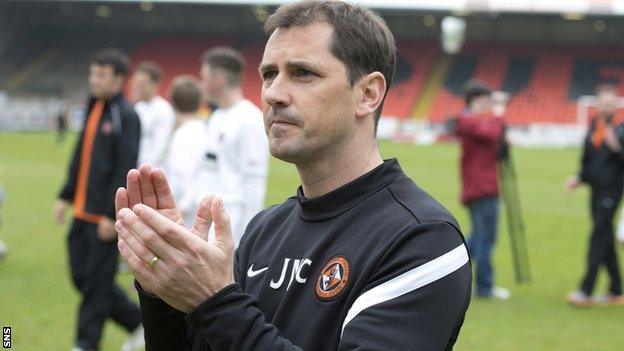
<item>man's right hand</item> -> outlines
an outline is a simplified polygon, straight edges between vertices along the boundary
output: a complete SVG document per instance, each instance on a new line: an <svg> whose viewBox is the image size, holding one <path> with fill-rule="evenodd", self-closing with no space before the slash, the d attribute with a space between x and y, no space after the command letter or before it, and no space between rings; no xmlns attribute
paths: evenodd
<svg viewBox="0 0 624 351"><path fill-rule="evenodd" d="M117 216L117 227L120 223L119 212L124 208L133 209L135 205L142 204L151 207L168 219L182 226L186 226L180 211L176 207L175 199L169 185L165 173L160 169L152 169L148 164L142 164L138 171L134 169L129 171L127 178L126 188L119 188L116 193L115 198L115 208ZM195 221L192 225L191 232L197 236L204 240L208 240L208 233L213 221L209 208L213 201L214 195L208 195L201 200L196 212ZM147 290L142 286L143 290L149 294L154 294Z"/></svg>
<svg viewBox="0 0 624 351"><path fill-rule="evenodd" d="M156 210L167 218L181 225L184 225L181 213L177 210L174 197L171 191L166 177L164 173L161 169L153 169L147 164L142 164L138 171L134 169L128 172L127 179L126 188L118 188L115 198L115 210L117 215L121 209L126 208L132 209L136 204L143 204Z"/></svg>
<svg viewBox="0 0 624 351"><path fill-rule="evenodd" d="M68 202L67 201L62 199L58 199L55 204L54 207L54 214L56 222L60 225L64 224L66 216L66 211L68 206Z"/></svg>
<svg viewBox="0 0 624 351"><path fill-rule="evenodd" d="M128 208L132 210L135 205L142 204L152 208L167 218L176 223L190 229L192 233L198 236L204 240L208 240L208 232L212 224L212 219L205 216L205 207L212 202L214 195L208 195L203 198L196 210L195 222L185 224L181 213L176 207L175 199L167 180L166 176L162 170L157 168L153 169L147 164L142 164L138 171L134 169L129 171L127 178L126 188L118 188L115 198L116 215L122 208Z"/></svg>
<svg viewBox="0 0 624 351"><path fill-rule="evenodd" d="M564 186L565 190L569 192L577 188L581 183L581 182L578 176L576 175L574 175L570 177L565 181Z"/></svg>

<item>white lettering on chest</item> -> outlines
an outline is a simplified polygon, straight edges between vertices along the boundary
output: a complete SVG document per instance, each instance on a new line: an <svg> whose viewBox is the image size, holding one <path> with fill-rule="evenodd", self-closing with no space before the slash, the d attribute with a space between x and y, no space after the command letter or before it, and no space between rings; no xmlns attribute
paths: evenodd
<svg viewBox="0 0 624 351"><path fill-rule="evenodd" d="M285 291L288 291L294 281L300 284L305 284L308 278L302 276L302 269L306 266L310 266L313 262L309 259L296 259L292 262L292 266L290 263L292 259L290 258L285 258L284 262L279 279L277 281L271 280L270 285L271 288L276 290L281 288L285 281L287 273L290 268L290 278Z"/></svg>

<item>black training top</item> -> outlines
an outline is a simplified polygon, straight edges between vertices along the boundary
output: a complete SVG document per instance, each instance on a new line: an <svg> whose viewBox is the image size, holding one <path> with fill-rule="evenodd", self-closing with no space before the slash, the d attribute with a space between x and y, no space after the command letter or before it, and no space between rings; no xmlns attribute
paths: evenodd
<svg viewBox="0 0 624 351"><path fill-rule="evenodd" d="M592 136L596 127L596 120L594 119L585 138L580 170L579 177L582 182L586 183L595 190L600 191L615 191L619 196L624 186L624 146L620 151L615 152L604 143L596 147L592 141ZM624 125L619 124L614 127L614 133L622 145L624 145Z"/></svg>
<svg viewBox="0 0 624 351"><path fill-rule="evenodd" d="M75 217L92 216L107 216L114 220L115 214L114 197L118 188L125 185L127 173L136 166L140 139L140 120L132 105L119 93L113 98L105 102L101 117L95 134L90 149L84 150L86 131L91 112L96 102L95 98L91 97L86 111L84 125L75 147L68 171L66 180L58 197L73 203ZM87 181L81 185L80 176L87 176ZM89 165L85 170L81 168Z"/></svg>
<svg viewBox="0 0 624 351"><path fill-rule="evenodd" d="M250 222L236 255L236 283L224 289L187 315L173 309L160 300L140 293L141 306L148 350L450 350L455 342L469 304L471 288L471 270L463 237L453 216L405 175L396 160L388 160L372 171L328 194L308 200L299 187L297 196L261 212Z"/></svg>

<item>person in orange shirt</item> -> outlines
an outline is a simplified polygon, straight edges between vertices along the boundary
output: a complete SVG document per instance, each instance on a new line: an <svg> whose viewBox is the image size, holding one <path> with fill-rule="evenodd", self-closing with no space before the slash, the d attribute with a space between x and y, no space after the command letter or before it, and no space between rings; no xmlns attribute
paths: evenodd
<svg viewBox="0 0 624 351"><path fill-rule="evenodd" d="M109 48L99 52L92 58L89 73L89 83L90 97L86 114L86 119L71 161L67 178L55 206L55 216L58 223L63 225L68 205L73 205L73 220L68 238L70 267L73 282L82 295L82 300L79 308L75 351L98 349L104 323L109 317L132 334L121 350L132 350L142 347L143 334L139 309L114 282L117 266L118 252L116 247L117 234L114 228L114 195L117 188L124 185L127 172L136 166L140 137L140 119L131 104L124 99L122 92L130 67L130 59L117 49Z"/></svg>

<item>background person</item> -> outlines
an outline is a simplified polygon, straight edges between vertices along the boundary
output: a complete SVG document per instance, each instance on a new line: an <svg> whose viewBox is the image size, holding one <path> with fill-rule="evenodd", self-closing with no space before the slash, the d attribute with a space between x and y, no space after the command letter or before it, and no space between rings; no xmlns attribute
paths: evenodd
<svg viewBox="0 0 624 351"><path fill-rule="evenodd" d="M156 64L152 62L146 61L140 63L137 67L131 79L133 97L136 101L135 105L135 109L139 116L141 123L141 138L137 165L147 163L155 167L161 166L165 155L167 145L170 140L174 124L174 112L169 102L158 94L163 74L162 69Z"/></svg>
<svg viewBox="0 0 624 351"><path fill-rule="evenodd" d="M143 339L140 310L114 281L117 267L118 252L116 248L117 233L114 228L115 211L113 198L116 189L125 183L127 172L136 165L140 134L140 121L131 104L124 99L122 92L130 67L130 59L118 49L109 48L96 53L91 60L89 72L89 99L84 126L74 151L65 183L55 206L55 216L59 225L64 223L66 209L70 203L73 207L73 218L68 239L69 258L72 280L82 296L79 308L75 346L74 351L98 349L105 321L110 318L131 334L122 350L133 350L140 347Z"/></svg>
<svg viewBox="0 0 624 351"><path fill-rule="evenodd" d="M484 83L477 81L468 81L464 88L466 108L457 120L455 128L461 143L461 177L462 185L461 200L463 204L469 208L471 223L471 234L467 241L471 258L476 266L476 297L489 298L507 299L511 296L508 290L495 286L494 281L494 271L492 258L498 232L499 204L499 189L497 169L497 165L504 128L503 120L499 115L495 116L492 112L491 90Z"/></svg>
<svg viewBox="0 0 624 351"><path fill-rule="evenodd" d="M185 222L189 225L193 223L196 208L198 204L196 200L199 187L199 173L204 161L204 147L206 140L206 133L205 124L199 113L203 95L198 80L191 76L181 76L174 79L170 91L170 95L176 115L176 127L170 142L165 160L165 168L176 202Z"/></svg>
<svg viewBox="0 0 624 351"><path fill-rule="evenodd" d="M591 231L586 264L586 271L578 290L569 294L566 299L571 305L579 307L590 306L597 302L608 304L620 305L624 303L619 265L614 240L613 219L621 199L624 186L624 151L622 147L624 140L624 126L616 115L617 111L618 94L614 86L605 84L598 87L596 92L597 98L597 113L591 124L585 139L580 171L577 175L572 176L565 182L565 187L569 192L584 183L590 187L591 195L590 201L593 227ZM592 295L598 272L603 265L607 269L610 281L610 285L607 293L594 299Z"/></svg>
<svg viewBox="0 0 624 351"><path fill-rule="evenodd" d="M241 86L245 62L243 56L235 50L225 47L219 47L208 50L203 56L200 74L208 97L218 107L209 118L205 143L205 154L204 165L200 174L197 204L205 194L212 194L222 197L226 209L231 219L236 244L237 246L248 223L264 206L268 174L269 158L268 144L262 120L262 112L251 102L244 97Z"/></svg>
<svg viewBox="0 0 624 351"><path fill-rule="evenodd" d="M65 136L68 129L69 120L71 108L71 103L69 99L62 100L61 108L59 112L55 117L56 142L57 146L63 145L65 142Z"/></svg>

